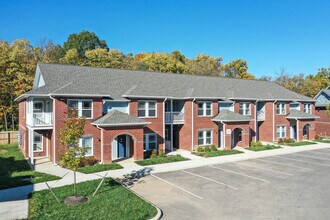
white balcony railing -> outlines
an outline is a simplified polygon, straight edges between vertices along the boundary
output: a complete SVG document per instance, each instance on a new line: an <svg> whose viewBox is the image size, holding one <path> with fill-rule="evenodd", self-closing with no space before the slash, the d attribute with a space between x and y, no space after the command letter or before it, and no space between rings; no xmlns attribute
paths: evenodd
<svg viewBox="0 0 330 220"><path fill-rule="evenodd" d="M183 123L184 121L184 113L182 112L165 112L165 123Z"/></svg>
<svg viewBox="0 0 330 220"><path fill-rule="evenodd" d="M261 110L259 111L257 111L257 119L260 120L265 120L265 111Z"/></svg>
<svg viewBox="0 0 330 220"><path fill-rule="evenodd" d="M27 114L27 124L31 126L51 126L52 124L52 113L50 112L40 112L42 113L37 113Z"/></svg>

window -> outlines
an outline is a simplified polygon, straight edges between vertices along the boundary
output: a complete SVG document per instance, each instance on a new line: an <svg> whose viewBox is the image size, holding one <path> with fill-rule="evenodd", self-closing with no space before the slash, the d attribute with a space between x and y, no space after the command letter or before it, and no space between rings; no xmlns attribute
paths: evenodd
<svg viewBox="0 0 330 220"><path fill-rule="evenodd" d="M222 110L226 109L227 110L233 111L233 107L234 107L233 103L223 103L219 102L219 112Z"/></svg>
<svg viewBox="0 0 330 220"><path fill-rule="evenodd" d="M75 112L79 117L92 118L92 100L68 100L68 112L70 116L73 112Z"/></svg>
<svg viewBox="0 0 330 220"><path fill-rule="evenodd" d="M144 150L154 150L158 148L157 143L157 134L155 133L152 133L148 134L144 134Z"/></svg>
<svg viewBox="0 0 330 220"><path fill-rule="evenodd" d="M79 139L79 147L84 147L88 148L86 152L85 151L85 156L92 156L93 154L93 138L91 137L83 137Z"/></svg>
<svg viewBox="0 0 330 220"><path fill-rule="evenodd" d="M212 116L212 102L210 101L206 101L202 102L198 102L198 116Z"/></svg>
<svg viewBox="0 0 330 220"><path fill-rule="evenodd" d="M138 117L156 117L156 101L138 101Z"/></svg>
<svg viewBox="0 0 330 220"><path fill-rule="evenodd" d="M277 138L286 138L286 126L277 126L277 128L276 132Z"/></svg>
<svg viewBox="0 0 330 220"><path fill-rule="evenodd" d="M202 131L198 131L198 145L208 145L212 144L212 130L200 130Z"/></svg>
<svg viewBox="0 0 330 220"><path fill-rule="evenodd" d="M304 104L304 111L305 113L309 113L310 115L311 111L311 104Z"/></svg>
<svg viewBox="0 0 330 220"><path fill-rule="evenodd" d="M277 107L276 114L279 115L285 115L286 114L285 103L277 103Z"/></svg>
<svg viewBox="0 0 330 220"><path fill-rule="evenodd" d="M40 134L34 134L33 151L36 152L42 152L43 150L42 135Z"/></svg>
<svg viewBox="0 0 330 220"><path fill-rule="evenodd" d="M39 113L43 112L43 102L41 101L34 101L33 104L33 113Z"/></svg>
<svg viewBox="0 0 330 220"><path fill-rule="evenodd" d="M251 104L247 102L242 102L240 103L239 104L239 114L246 115L251 115Z"/></svg>
<svg viewBox="0 0 330 220"><path fill-rule="evenodd" d="M295 110L299 110L299 104L297 103L290 103L290 110L297 109Z"/></svg>

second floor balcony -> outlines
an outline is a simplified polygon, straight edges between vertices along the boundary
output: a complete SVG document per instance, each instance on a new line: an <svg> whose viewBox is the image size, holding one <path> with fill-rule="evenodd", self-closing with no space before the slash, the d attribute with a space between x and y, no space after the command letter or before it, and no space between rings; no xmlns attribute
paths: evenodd
<svg viewBox="0 0 330 220"><path fill-rule="evenodd" d="M35 127L49 127L53 125L53 117L52 104L52 100L48 98L41 98L35 97L37 98L31 98L27 100L25 108L26 108L26 123L28 126Z"/></svg>
<svg viewBox="0 0 330 220"><path fill-rule="evenodd" d="M180 124L184 123L184 113L182 112L174 111L172 112L165 112L165 123L168 124L172 124L170 123L176 124Z"/></svg>
<svg viewBox="0 0 330 220"><path fill-rule="evenodd" d="M53 125L52 117L52 113L50 112L42 112L40 113L28 113L27 116L27 125L33 126L34 127L51 126Z"/></svg>

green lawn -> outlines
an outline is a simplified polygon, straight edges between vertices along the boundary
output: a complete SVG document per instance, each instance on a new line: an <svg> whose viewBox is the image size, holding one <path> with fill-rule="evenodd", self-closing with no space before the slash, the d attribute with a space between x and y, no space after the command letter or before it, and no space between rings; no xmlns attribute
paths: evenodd
<svg viewBox="0 0 330 220"><path fill-rule="evenodd" d="M175 155L171 156L167 156L163 157L151 158L143 160L137 161L136 162L138 165L145 166L159 164L169 163L182 161L189 160L188 158L183 157L180 155Z"/></svg>
<svg viewBox="0 0 330 220"><path fill-rule="evenodd" d="M292 147L297 146L302 146L307 145L318 144L315 142L305 141L302 141L298 142L286 143L282 143L283 145L292 146Z"/></svg>
<svg viewBox="0 0 330 220"><path fill-rule="evenodd" d="M84 173L86 174L99 172L109 170L121 169L124 168L120 165L116 163L113 163L109 164L98 164L90 166L81 167L76 171Z"/></svg>
<svg viewBox="0 0 330 220"><path fill-rule="evenodd" d="M277 149L281 148L280 146L272 145L263 145L261 146L255 146L247 148L248 150L255 151L262 151L266 150Z"/></svg>
<svg viewBox="0 0 330 220"><path fill-rule="evenodd" d="M244 153L244 152L237 150L218 150L218 151L202 152L194 152L192 153L198 156L207 157L213 157L229 155L236 154Z"/></svg>
<svg viewBox="0 0 330 220"><path fill-rule="evenodd" d="M142 219L149 219L153 217L157 214L156 208L139 197L112 179L107 177L94 197L92 195L101 180L95 180L84 182L77 184L77 189L78 195L83 195L88 197L88 202L84 204L66 206L63 202L67 197L72 195L73 187L72 185L65 186L53 189L55 195L59 197L61 204L58 204L49 190L44 190L36 192L33 192L29 201L29 219L98 219L121 219L125 220Z"/></svg>
<svg viewBox="0 0 330 220"><path fill-rule="evenodd" d="M61 178L59 177L34 171L33 172L16 144L11 144L9 145L0 145L0 190L14 187L26 185L59 179Z"/></svg>
<svg viewBox="0 0 330 220"><path fill-rule="evenodd" d="M316 142L325 143L330 143L330 140L315 140Z"/></svg>

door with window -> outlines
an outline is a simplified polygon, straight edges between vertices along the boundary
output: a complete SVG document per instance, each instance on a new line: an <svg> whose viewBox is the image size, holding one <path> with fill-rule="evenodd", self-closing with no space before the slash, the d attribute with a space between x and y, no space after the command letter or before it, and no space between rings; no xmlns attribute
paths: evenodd
<svg viewBox="0 0 330 220"><path fill-rule="evenodd" d="M119 137L118 135L117 141L118 145L117 146L118 158L122 158L126 157L126 135L120 135Z"/></svg>

